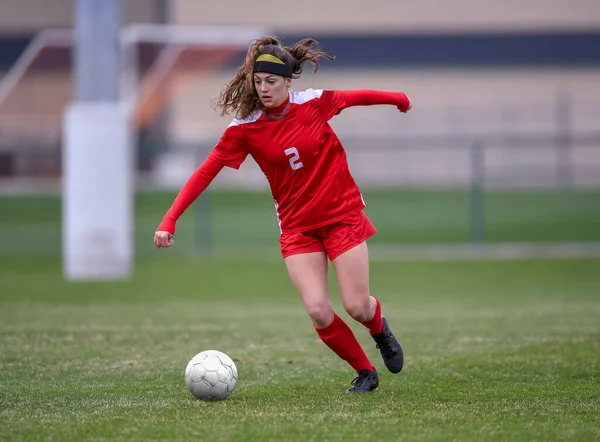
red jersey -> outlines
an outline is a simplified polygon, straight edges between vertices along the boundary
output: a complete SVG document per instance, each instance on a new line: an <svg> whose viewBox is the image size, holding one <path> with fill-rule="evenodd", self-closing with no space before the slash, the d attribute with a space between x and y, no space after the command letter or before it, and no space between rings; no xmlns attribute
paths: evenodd
<svg viewBox="0 0 600 442"><path fill-rule="evenodd" d="M277 109L271 109L268 114L259 109L244 119L234 119L227 129L213 151L213 158L229 167L238 169L248 154L252 156L267 178L275 204L281 231L286 234L310 230L336 222L363 208L365 204L358 187L351 175L343 146L327 121L349 106L344 91L326 91L309 89L301 92L291 92L288 100Z"/></svg>
<svg viewBox="0 0 600 442"><path fill-rule="evenodd" d="M358 187L350 173L345 152L341 143L329 124L329 120L346 108L359 105L392 104L405 113L410 107L410 101L404 93L363 90L357 91L308 90L300 92L291 92L287 100L279 107L268 111L256 110L244 119L234 119L225 131L207 160L188 181L158 229L174 233L174 223L187 207L219 172L221 166L215 163L238 169L248 155L252 156L265 175L269 183L282 233L293 233L306 231L334 223L363 208L365 204Z"/></svg>

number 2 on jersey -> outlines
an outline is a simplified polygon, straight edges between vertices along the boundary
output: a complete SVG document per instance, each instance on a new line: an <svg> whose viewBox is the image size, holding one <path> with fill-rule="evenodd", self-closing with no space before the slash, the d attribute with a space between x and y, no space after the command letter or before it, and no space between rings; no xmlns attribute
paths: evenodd
<svg viewBox="0 0 600 442"><path fill-rule="evenodd" d="M298 150L294 147L292 147L287 149L283 152L288 156L292 155L289 159L289 162L292 169L295 170L299 169L303 167L303 163L299 160L299 155Z"/></svg>

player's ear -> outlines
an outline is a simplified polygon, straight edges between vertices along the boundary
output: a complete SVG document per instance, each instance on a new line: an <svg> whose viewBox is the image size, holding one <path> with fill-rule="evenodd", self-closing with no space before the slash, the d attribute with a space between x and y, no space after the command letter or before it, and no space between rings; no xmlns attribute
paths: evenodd
<svg viewBox="0 0 600 442"><path fill-rule="evenodd" d="M291 88L292 80L291 78L285 78L286 83L286 87L287 89Z"/></svg>

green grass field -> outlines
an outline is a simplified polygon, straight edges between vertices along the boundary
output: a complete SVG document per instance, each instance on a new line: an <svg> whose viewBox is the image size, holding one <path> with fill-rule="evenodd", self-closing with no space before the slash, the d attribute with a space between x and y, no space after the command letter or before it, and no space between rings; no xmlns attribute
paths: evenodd
<svg viewBox="0 0 600 442"><path fill-rule="evenodd" d="M515 242L600 241L600 190L569 190L565 191L487 191L481 213L485 223L485 240L492 243ZM279 231L270 195L260 192L214 191L202 196L184 215L178 223L178 247L174 254L192 255L204 252L208 249L227 255L231 251L243 251L252 253L277 252ZM365 190L366 210L380 232L371 239L372 244L398 245L405 244L464 243L469 242L470 198L467 190ZM20 198L0 197L0 227L11 234L0 243L0 256L40 254L60 256L61 210L59 197L42 197ZM136 251L143 256L153 253L152 236L155 229L174 198L174 193L154 193L136 195Z"/></svg>
<svg viewBox="0 0 600 442"><path fill-rule="evenodd" d="M62 280L60 261L51 257L0 257L0 441L117 441L347 441L447 441L587 441L600 440L600 260L487 262L373 262L372 289L381 299L390 324L403 343L407 359L404 371L396 376L387 373L364 327L350 323L381 375L380 390L364 395L343 394L354 374L319 341L285 273L283 262L194 260L162 250L138 260L134 279L124 283L67 283ZM226 402L197 402L186 389L183 375L188 359L203 349L219 349L233 357L239 369L239 387ZM336 308L340 306L333 277L332 294Z"/></svg>

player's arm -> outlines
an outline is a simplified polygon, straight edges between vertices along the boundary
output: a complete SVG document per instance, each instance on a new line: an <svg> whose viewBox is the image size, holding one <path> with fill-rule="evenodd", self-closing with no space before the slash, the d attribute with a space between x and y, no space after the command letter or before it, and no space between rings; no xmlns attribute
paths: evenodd
<svg viewBox="0 0 600 442"><path fill-rule="evenodd" d="M239 127L235 126L229 126L213 150L207 158L189 178L180 191L155 232L154 242L157 247L169 247L172 243L172 238L175 233L177 220L185 211L200 195L209 185L224 167L227 166L238 169L248 154L243 148Z"/></svg>
<svg viewBox="0 0 600 442"><path fill-rule="evenodd" d="M386 91L362 89L363 90L324 90L320 96L321 106L324 111L326 117L329 119L338 114L343 110L350 107L359 106L386 105L391 105L395 106L402 112L407 112L411 107L411 102L408 96L402 92L390 92Z"/></svg>
<svg viewBox="0 0 600 442"><path fill-rule="evenodd" d="M158 227L157 231L166 232L171 235L175 235L176 223L179 218L185 211L199 196L209 185L224 167L222 163L216 160L212 152L192 175L188 179L180 191Z"/></svg>

